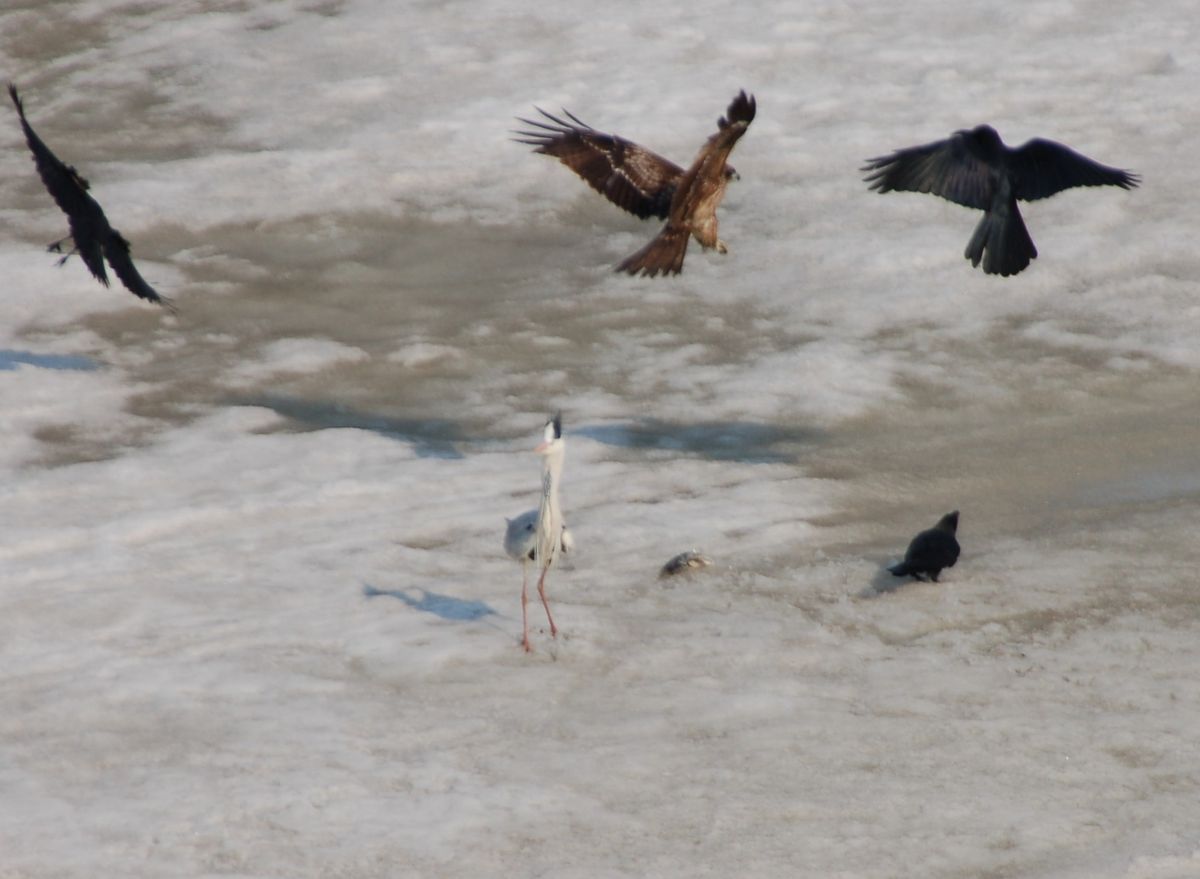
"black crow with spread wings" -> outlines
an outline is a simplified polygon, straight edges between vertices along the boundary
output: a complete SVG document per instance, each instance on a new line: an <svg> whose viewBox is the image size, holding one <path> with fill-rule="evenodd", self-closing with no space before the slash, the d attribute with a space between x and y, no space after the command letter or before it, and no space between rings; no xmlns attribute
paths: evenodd
<svg viewBox="0 0 1200 879"><path fill-rule="evenodd" d="M132 262L129 242L110 225L101 207L88 193L89 183L74 168L58 159L32 129L26 118L22 102L14 85L10 83L8 89L19 116L25 137L44 185L68 219L74 249L59 260L61 266L72 253L77 253L95 278L107 287L109 282L104 262L105 258L126 288L140 298L174 309L169 300L161 296L143 279ZM49 246L48 250L60 252L65 238Z"/></svg>
<svg viewBox="0 0 1200 879"><path fill-rule="evenodd" d="M1058 142L1036 138L1014 149L1004 145L994 127L981 125L971 130L960 130L948 139L895 151L889 155L868 160L862 171L869 172L865 179L876 192L909 191L935 194L958 204L985 211L963 254L976 268L982 262L984 273L1011 276L1025 269L1038 254L1018 209L1017 200L1029 201L1046 198L1070 187L1112 185L1130 190L1141 182L1137 174L1099 164Z"/></svg>

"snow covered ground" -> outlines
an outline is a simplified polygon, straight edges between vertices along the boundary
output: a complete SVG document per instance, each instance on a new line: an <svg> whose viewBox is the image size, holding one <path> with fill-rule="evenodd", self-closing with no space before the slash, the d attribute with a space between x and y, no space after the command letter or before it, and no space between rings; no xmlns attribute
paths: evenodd
<svg viewBox="0 0 1200 879"><path fill-rule="evenodd" d="M180 307L175 317L42 252L67 226L37 179L13 111L0 126L0 834L0 877L747 876L1192 879L1200 875L1200 545L1200 415L1194 133L1200 120L1200 22L1190 1L827 2L615 4L395 3L388 0L17 0L0 8L0 71L21 88L30 121L50 146L85 175L149 281ZM606 204L563 167L509 140L516 116L559 107L687 163L740 87L756 94L760 113L732 156L741 175L720 212L727 257L692 249L680 279L632 280L610 269L656 231ZM1140 190L1073 190L1023 211L1041 256L1015 279L985 277L960 256L978 215L928 195L869 193L857 169L864 159L987 121L1012 145L1042 135L1145 177ZM568 441L563 501L579 549L549 580L560 638L538 626L532 657L520 651L520 571L501 551L504 520L536 504L540 426L561 407ZM913 534L958 507L963 558L938 584L900 585L884 571ZM717 563L690 578L656 580L662 562L695 546Z"/></svg>

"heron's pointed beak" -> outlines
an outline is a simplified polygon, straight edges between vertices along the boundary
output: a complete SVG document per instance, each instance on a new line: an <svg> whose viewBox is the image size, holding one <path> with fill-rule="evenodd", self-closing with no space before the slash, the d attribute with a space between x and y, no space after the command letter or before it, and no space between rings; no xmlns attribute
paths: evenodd
<svg viewBox="0 0 1200 879"><path fill-rule="evenodd" d="M543 454L547 452L549 448L550 444L549 442L542 442L534 448L533 452L536 454Z"/></svg>

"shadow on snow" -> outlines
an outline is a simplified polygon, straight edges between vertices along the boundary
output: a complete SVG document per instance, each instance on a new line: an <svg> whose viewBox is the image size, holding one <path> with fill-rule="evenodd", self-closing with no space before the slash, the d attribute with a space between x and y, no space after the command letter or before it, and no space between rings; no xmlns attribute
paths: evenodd
<svg viewBox="0 0 1200 879"><path fill-rule="evenodd" d="M346 428L366 430L412 444L416 453L422 457L456 459L464 457L456 445L464 439L459 428L452 422L440 419L413 419L397 418L359 411L337 403L305 400L283 395L266 394L259 396L238 397L228 401L231 405L254 406L268 408L287 419L300 431Z"/></svg>
<svg viewBox="0 0 1200 879"><path fill-rule="evenodd" d="M730 421L706 422L687 424L673 423L655 419L646 419L624 424L580 427L568 432L590 438L602 443L625 448L669 451L698 456L712 460L748 463L792 463L798 459L799 446L811 446L820 440L821 432L810 429L782 427L765 423Z"/></svg>
<svg viewBox="0 0 1200 879"><path fill-rule="evenodd" d="M409 607L422 612L428 613L448 621L475 621L490 616L500 615L485 602L470 600L466 600L427 591L416 587L409 589L382 590L364 582L363 595L368 598L386 596L398 599Z"/></svg>

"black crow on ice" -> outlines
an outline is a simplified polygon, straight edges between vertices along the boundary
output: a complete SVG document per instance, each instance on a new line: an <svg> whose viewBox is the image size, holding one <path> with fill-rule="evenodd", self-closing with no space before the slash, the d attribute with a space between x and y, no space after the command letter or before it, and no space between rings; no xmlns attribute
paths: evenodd
<svg viewBox="0 0 1200 879"><path fill-rule="evenodd" d="M862 171L869 172L865 179L876 192L903 191L931 193L967 207L985 211L963 254L976 268L982 261L984 273L1008 276L1021 272L1038 253L1018 209L1017 200L1029 201L1046 198L1070 187L1112 185L1130 190L1141 182L1137 174L1099 164L1058 142L1037 138L1017 148L1006 147L993 127L981 125L971 130L960 130L948 139L895 151L889 155L868 160Z"/></svg>
<svg viewBox="0 0 1200 879"><path fill-rule="evenodd" d="M910 542L903 561L889 568L892 574L899 577L908 575L922 581L926 574L932 582L937 582L939 574L943 568L953 567L960 555L960 547L956 537L959 512L956 510L943 516L933 528L921 532Z"/></svg>
<svg viewBox="0 0 1200 879"><path fill-rule="evenodd" d="M8 89L19 116L26 140L34 158L38 172L46 188L69 220L70 235L50 245L47 250L62 253L62 245L69 238L73 240L74 248L59 260L59 265L64 264L72 253L77 253L95 278L107 287L109 282L104 263L105 258L125 287L140 298L172 308L170 301L159 295L140 275L132 262L129 242L111 226L99 204L88 194L89 184L74 168L58 159L33 130L26 119L22 102L14 85L10 83Z"/></svg>

